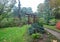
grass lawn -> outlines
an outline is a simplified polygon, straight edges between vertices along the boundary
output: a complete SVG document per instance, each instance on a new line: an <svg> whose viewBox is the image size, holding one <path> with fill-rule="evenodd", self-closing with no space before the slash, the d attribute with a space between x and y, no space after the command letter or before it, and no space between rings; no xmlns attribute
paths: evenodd
<svg viewBox="0 0 60 42"><path fill-rule="evenodd" d="M48 28L54 30L58 32L60 32L60 30L56 29L56 27L55 26L45 25L43 26L46 28Z"/></svg>
<svg viewBox="0 0 60 42"><path fill-rule="evenodd" d="M0 42L25 42L24 35L25 35L28 28L29 27L31 26L26 25L22 27L11 27L0 29Z"/></svg>

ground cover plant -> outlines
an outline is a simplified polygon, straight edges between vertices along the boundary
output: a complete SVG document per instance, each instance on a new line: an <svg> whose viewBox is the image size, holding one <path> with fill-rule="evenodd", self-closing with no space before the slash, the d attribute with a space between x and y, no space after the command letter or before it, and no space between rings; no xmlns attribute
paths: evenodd
<svg viewBox="0 0 60 42"><path fill-rule="evenodd" d="M25 42L24 36L27 31L27 30L29 26L25 25L22 27L11 27L0 29L0 42Z"/></svg>

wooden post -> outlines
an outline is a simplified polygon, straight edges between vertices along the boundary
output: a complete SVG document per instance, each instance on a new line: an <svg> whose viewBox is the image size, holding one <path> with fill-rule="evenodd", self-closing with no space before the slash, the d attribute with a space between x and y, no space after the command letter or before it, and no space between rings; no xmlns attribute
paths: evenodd
<svg viewBox="0 0 60 42"><path fill-rule="evenodd" d="M25 14L28 15L28 24L31 24L32 23L30 18L33 17L33 23L37 22L36 21L36 15L32 14Z"/></svg>
<svg viewBox="0 0 60 42"><path fill-rule="evenodd" d="M34 24L36 21L36 15L34 15L33 18Z"/></svg>
<svg viewBox="0 0 60 42"><path fill-rule="evenodd" d="M30 15L28 15L28 24L30 24Z"/></svg>

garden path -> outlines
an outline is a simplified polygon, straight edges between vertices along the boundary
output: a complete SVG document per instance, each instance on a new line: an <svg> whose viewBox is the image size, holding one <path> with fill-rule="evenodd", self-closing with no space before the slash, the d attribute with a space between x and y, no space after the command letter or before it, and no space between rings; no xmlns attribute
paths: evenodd
<svg viewBox="0 0 60 42"><path fill-rule="evenodd" d="M43 34L43 39L40 39L39 42L46 42L48 38L48 36L45 32L45 34Z"/></svg>
<svg viewBox="0 0 60 42"><path fill-rule="evenodd" d="M45 30L49 32L53 35L60 40L60 33L50 29L45 28Z"/></svg>

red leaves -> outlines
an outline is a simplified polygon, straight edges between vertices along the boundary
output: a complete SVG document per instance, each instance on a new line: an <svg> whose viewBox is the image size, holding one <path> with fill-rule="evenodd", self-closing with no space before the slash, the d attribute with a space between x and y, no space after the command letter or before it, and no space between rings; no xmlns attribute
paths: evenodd
<svg viewBox="0 0 60 42"><path fill-rule="evenodd" d="M60 21L58 21L56 25L56 28L60 30Z"/></svg>

